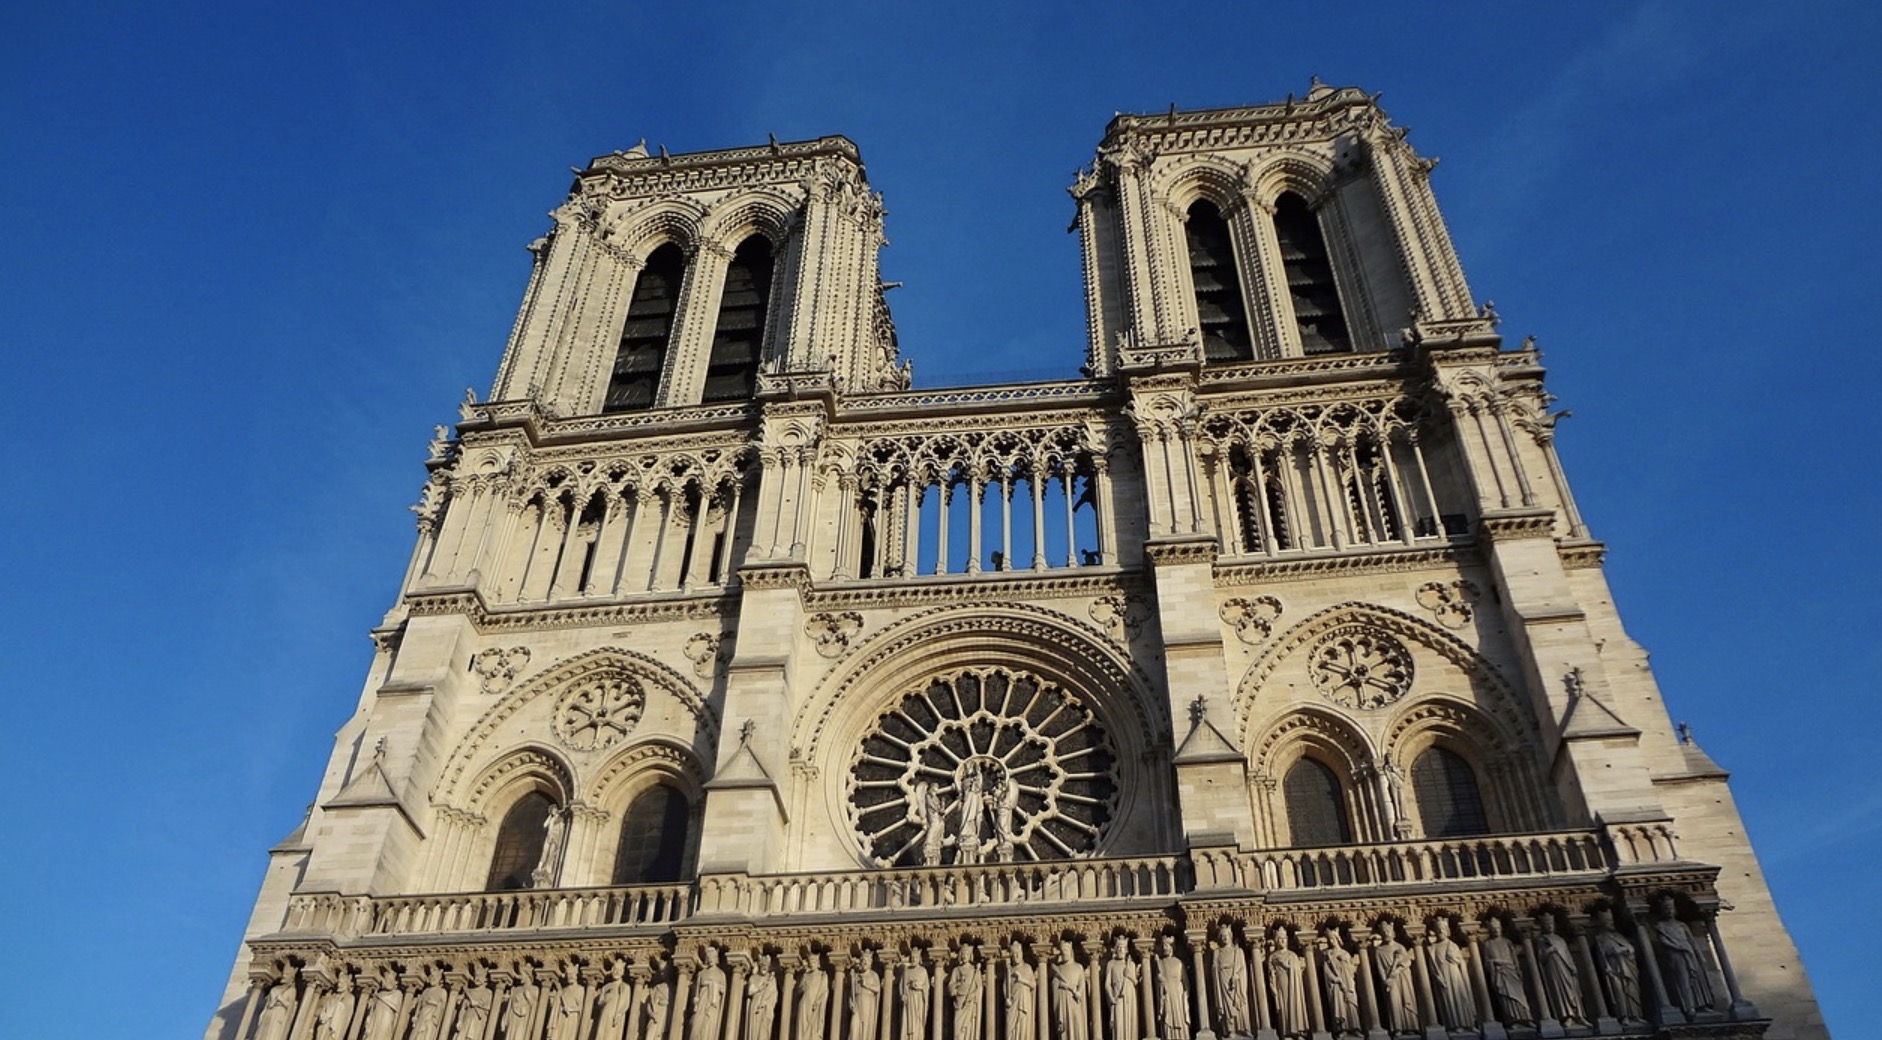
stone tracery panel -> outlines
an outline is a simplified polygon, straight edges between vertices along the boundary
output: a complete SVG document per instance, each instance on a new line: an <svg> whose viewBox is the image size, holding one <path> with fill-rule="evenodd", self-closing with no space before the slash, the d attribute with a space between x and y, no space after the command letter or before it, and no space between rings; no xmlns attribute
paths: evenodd
<svg viewBox="0 0 1882 1040"><path fill-rule="evenodd" d="M1110 737L1089 705L1066 688L1022 670L996 668L961 671L910 690L879 718L849 766L847 800L851 820L870 859L881 866L1055 859L1092 854L1100 847L1117 808L1116 753Z"/></svg>
<svg viewBox="0 0 1882 1040"><path fill-rule="evenodd" d="M1411 655L1403 644L1388 634L1366 626L1346 626L1331 632L1316 645L1311 656L1310 674L1315 687L1328 699L1343 706L1364 709L1381 707L1401 699L1411 688L1414 672Z"/></svg>

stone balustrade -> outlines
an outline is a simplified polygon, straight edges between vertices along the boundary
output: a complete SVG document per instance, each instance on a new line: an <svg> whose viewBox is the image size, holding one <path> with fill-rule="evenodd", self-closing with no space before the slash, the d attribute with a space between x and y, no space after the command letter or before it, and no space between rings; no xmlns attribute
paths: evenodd
<svg viewBox="0 0 1882 1040"><path fill-rule="evenodd" d="M1005 904L1030 904L1173 897L1189 888L1187 862L1178 856L1142 858L1117 858L746 877L742 875L701 878L701 913L732 913L756 917L908 909L933 909L954 906L986 907Z"/></svg>
<svg viewBox="0 0 1882 1040"><path fill-rule="evenodd" d="M675 924L691 915L694 886L682 884L375 897L348 897L325 893L298 894L291 899L283 932L320 932L349 937L377 935L434 934L527 929L622 928Z"/></svg>
<svg viewBox="0 0 1882 1040"><path fill-rule="evenodd" d="M1468 880L1564 879L1599 875L1615 867L1615 858L1599 832L1575 831L1543 834L1495 836L1314 848L1246 851L1233 849L1199 850L1193 853L1198 887L1278 891L1303 889L1372 888Z"/></svg>

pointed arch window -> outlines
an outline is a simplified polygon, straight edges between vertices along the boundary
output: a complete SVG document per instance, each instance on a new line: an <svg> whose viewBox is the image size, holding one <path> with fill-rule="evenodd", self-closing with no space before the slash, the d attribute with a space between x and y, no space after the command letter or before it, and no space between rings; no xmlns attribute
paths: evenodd
<svg viewBox="0 0 1882 1040"><path fill-rule="evenodd" d="M690 806L684 794L668 784L660 783L648 788L633 799L624 815L612 879L613 884L636 884L673 882L681 879L689 836Z"/></svg>
<svg viewBox="0 0 1882 1040"><path fill-rule="evenodd" d="M1185 225L1192 283L1206 359L1210 361L1235 361L1253 359L1252 343L1230 229L1215 204L1206 200L1199 200L1189 207Z"/></svg>
<svg viewBox="0 0 1882 1040"><path fill-rule="evenodd" d="M1317 216L1303 197L1289 191L1276 199L1274 224L1284 272L1304 353L1310 355L1352 351L1352 346L1329 255Z"/></svg>
<svg viewBox="0 0 1882 1040"><path fill-rule="evenodd" d="M1475 771L1463 757L1445 748L1432 747L1421 753L1412 764L1410 779L1425 837L1439 838L1487 834L1490 829Z"/></svg>
<svg viewBox="0 0 1882 1040"><path fill-rule="evenodd" d="M1349 844L1352 840L1344 794L1338 778L1330 768L1315 759L1302 757L1288 769L1282 783L1290 844L1295 847Z"/></svg>
<svg viewBox="0 0 1882 1040"><path fill-rule="evenodd" d="M680 290L685 271L685 256L677 245L670 242L654 250L647 259L635 283L603 407L603 413L646 409L654 406L674 327Z"/></svg>
<svg viewBox="0 0 1882 1040"><path fill-rule="evenodd" d="M499 827L490 869L485 888L491 891L523 889L531 886L531 875L540 862L546 838L546 825L556 806L552 797L537 789L522 796L506 812Z"/></svg>
<svg viewBox="0 0 1882 1040"><path fill-rule="evenodd" d="M764 235L753 235L739 245L728 268L709 357L703 397L704 402L747 399L754 393L775 264L771 243Z"/></svg>

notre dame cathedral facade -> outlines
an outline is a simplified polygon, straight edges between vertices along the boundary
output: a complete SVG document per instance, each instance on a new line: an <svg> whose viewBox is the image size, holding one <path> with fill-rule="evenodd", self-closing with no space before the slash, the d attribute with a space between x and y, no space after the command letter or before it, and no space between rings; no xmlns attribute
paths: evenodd
<svg viewBox="0 0 1882 1040"><path fill-rule="evenodd" d="M1255 107L1116 117L1071 189L1082 248L1089 342L1079 378L955 389L911 390L878 273L883 211L853 143L840 137L692 154L612 153L582 169L544 238L492 389L432 444L412 561L306 822L275 849L211 1040L1181 1040L1606 1036L1821 1037L1821 1018L1716 764L1671 725L1642 650L1626 636L1552 443L1550 400L1534 344L1506 345L1467 285L1418 156L1366 93L1317 85L1305 98Z"/></svg>

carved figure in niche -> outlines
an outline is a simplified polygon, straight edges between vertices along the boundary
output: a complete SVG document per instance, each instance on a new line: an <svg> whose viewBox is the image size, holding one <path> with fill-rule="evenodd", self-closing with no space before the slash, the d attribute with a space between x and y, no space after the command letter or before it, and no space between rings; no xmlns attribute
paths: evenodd
<svg viewBox="0 0 1882 1040"><path fill-rule="evenodd" d="M540 991L532 978L532 973L528 964L519 964L516 971L517 983L509 991L503 1022L505 1040L525 1040L529 1037L530 1029Z"/></svg>
<svg viewBox="0 0 1882 1040"><path fill-rule="evenodd" d="M925 1040L932 984L922 947L912 945L909 951L909 962L902 970L899 991L902 1009L901 1040Z"/></svg>
<svg viewBox="0 0 1882 1040"><path fill-rule="evenodd" d="M982 998L984 979L980 967L976 961L976 948L970 944L963 944L959 953L957 963L950 973L947 985L954 1016L953 1040L979 1040L981 1034Z"/></svg>
<svg viewBox="0 0 1882 1040"><path fill-rule="evenodd" d="M298 1003L296 984L297 968L291 964L283 965L282 974L266 992L257 1022L255 1034L256 1040L286 1040Z"/></svg>
<svg viewBox="0 0 1882 1040"><path fill-rule="evenodd" d="M993 831L996 857L999 862L1008 863L1013 861L1015 846L1014 838L1019 791L1019 785L1009 776L1003 775L994 790L993 807Z"/></svg>
<svg viewBox="0 0 1882 1040"><path fill-rule="evenodd" d="M494 1008L495 995L489 984L486 970L482 962L474 962L471 967L471 981L460 997L454 1031L457 1040L483 1040Z"/></svg>
<svg viewBox="0 0 1882 1040"><path fill-rule="evenodd" d="M1675 901L1669 896L1661 896L1655 903L1656 914L1651 926L1660 961L1661 971L1671 1002L1688 1016L1713 1008L1713 999L1709 978L1690 929L1678 916Z"/></svg>
<svg viewBox="0 0 1882 1040"><path fill-rule="evenodd" d="M318 1008L314 1029L315 1040L343 1040L350 1025L355 1004L350 975L343 971L338 974L334 990L323 997Z"/></svg>
<svg viewBox="0 0 1882 1040"><path fill-rule="evenodd" d="M1189 1040L1191 1029L1183 964L1174 947L1173 938L1167 934L1160 937L1154 986L1157 1003L1159 1029L1164 1040Z"/></svg>
<svg viewBox="0 0 1882 1040"><path fill-rule="evenodd" d="M1586 1023L1582 1002L1579 971L1570 942L1558 933L1555 913L1546 912L1538 916L1539 933L1535 941L1537 968L1542 990L1559 1021L1565 1025Z"/></svg>
<svg viewBox="0 0 1882 1040"><path fill-rule="evenodd" d="M1395 833L1404 834L1409 833L1409 823L1404 812L1403 804L1405 781L1405 775L1395 763L1388 758L1382 760L1378 772L1385 797L1385 803L1390 813L1388 824Z"/></svg>
<svg viewBox="0 0 1882 1040"><path fill-rule="evenodd" d="M721 954L716 946L706 945L700 951L702 966L696 971L690 1025L689 1040L719 1040L727 988L726 974L719 963Z"/></svg>
<svg viewBox="0 0 1882 1040"><path fill-rule="evenodd" d="M947 838L945 826L945 812L940 803L940 796L933 783L923 780L915 784L911 792L908 819L918 827L923 865L932 866L940 865Z"/></svg>
<svg viewBox="0 0 1882 1040"><path fill-rule="evenodd" d="M1525 991L1515 945L1505 936L1502 919L1492 915L1484 922L1488 935L1479 945L1481 951L1486 982L1494 998L1495 1007L1505 1023L1534 1024L1535 1018Z"/></svg>
<svg viewBox="0 0 1882 1040"><path fill-rule="evenodd" d="M1114 937L1110 955L1103 968L1102 989L1109 1024L1110 1040L1134 1040L1138 1018L1137 999L1139 972L1137 966L1130 960L1129 939L1121 934Z"/></svg>
<svg viewBox="0 0 1882 1040"><path fill-rule="evenodd" d="M362 1033L365 1040L390 1040L399 1020L402 1001L402 995L395 980L388 969L382 971L375 981L377 986L371 992L365 1024Z"/></svg>
<svg viewBox="0 0 1882 1040"><path fill-rule="evenodd" d="M664 1037L672 999L670 984L662 972L656 972L650 980L645 1000L642 1005L643 1030L642 1035L650 1040L660 1040Z"/></svg>
<svg viewBox="0 0 1882 1040"><path fill-rule="evenodd" d="M956 840L958 864L978 864L981 860L981 826L985 811L985 800L982 771L970 760L960 783L960 796L955 808L958 812Z"/></svg>
<svg viewBox="0 0 1882 1040"><path fill-rule="evenodd" d="M1077 960L1070 941L1061 941L1059 949L1059 962L1051 974L1052 1019L1058 1040L1089 1040L1086 994L1086 969Z"/></svg>
<svg viewBox="0 0 1882 1040"><path fill-rule="evenodd" d="M566 836L567 820L562 810L552 810L546 818L543 826L544 834L542 849L538 862L531 874L531 887L538 888L552 887L556 880Z"/></svg>
<svg viewBox="0 0 1882 1040"><path fill-rule="evenodd" d="M798 984L794 1040L814 1040L824 1034L825 1013L829 994L829 978L823 969L821 954L812 952L807 959L805 968Z"/></svg>
<svg viewBox="0 0 1882 1040"><path fill-rule="evenodd" d="M1451 1029L1475 1029L1477 1016L1473 1002L1466 956L1451 935L1450 918L1440 913L1434 918L1426 937L1426 953L1433 991L1433 1001L1444 1024Z"/></svg>
<svg viewBox="0 0 1882 1040"><path fill-rule="evenodd" d="M1595 960L1609 1007L1616 1018L1624 1022L1643 1020L1635 946L1616 930L1611 911L1602 908L1593 914Z"/></svg>
<svg viewBox="0 0 1882 1040"><path fill-rule="evenodd" d="M426 984L418 996L409 1033L410 1040L437 1040L445 1023L450 995L443 983L440 971L434 966L425 971Z"/></svg>
<svg viewBox="0 0 1882 1040"><path fill-rule="evenodd" d="M1389 1029L1394 1032L1416 1032L1420 1025L1414 973L1413 951L1397 939L1397 927L1387 919L1375 925L1374 969L1386 993L1382 1011Z"/></svg>
<svg viewBox="0 0 1882 1040"><path fill-rule="evenodd" d="M747 1000L744 1033L745 1040L771 1040L779 994L777 979L773 969L773 957L768 953L761 952L756 959L746 990Z"/></svg>
<svg viewBox="0 0 1882 1040"><path fill-rule="evenodd" d="M1232 927L1225 922L1217 927L1212 966L1214 999L1220 1016L1223 1035L1231 1037L1249 1036L1253 1033L1248 997L1248 962L1246 952L1236 943Z"/></svg>
<svg viewBox="0 0 1882 1040"><path fill-rule="evenodd" d="M880 1007L881 989L881 976L874 966L874 951L864 947L859 954L856 967L849 977L850 1021L850 1040L874 1040Z"/></svg>
<svg viewBox="0 0 1882 1040"><path fill-rule="evenodd" d="M1337 927L1329 925L1322 930L1324 949L1321 960L1321 976L1329 1013L1329 1029L1334 1032L1358 1031L1361 1027L1359 1014L1356 960L1343 942Z"/></svg>
<svg viewBox="0 0 1882 1040"><path fill-rule="evenodd" d="M1034 1020L1037 990L1037 971L1026 961L1022 944L1015 940L1010 947L1007 963L1005 1000L1006 1020L1005 1040L1034 1040Z"/></svg>
<svg viewBox="0 0 1882 1040"><path fill-rule="evenodd" d="M1309 1028L1305 987L1305 961L1292 947L1289 934L1284 927L1276 926L1270 932L1266 962L1266 975L1274 1006L1276 1031L1282 1036L1305 1035Z"/></svg>
<svg viewBox="0 0 1882 1040"><path fill-rule="evenodd" d="M598 1020L596 1025L595 1040L621 1040L625 1035L627 1019L630 1010L631 988L624 979L625 965L622 960L616 959L609 965L607 980L600 985L596 992L596 1003L598 1010ZM475 1040L465 1034L461 1040Z"/></svg>
<svg viewBox="0 0 1882 1040"><path fill-rule="evenodd" d="M578 966L572 961L566 961L563 967L563 977L551 1002L549 1023L547 1029L547 1040L580 1040L581 1017L586 998L586 987L580 983Z"/></svg>

